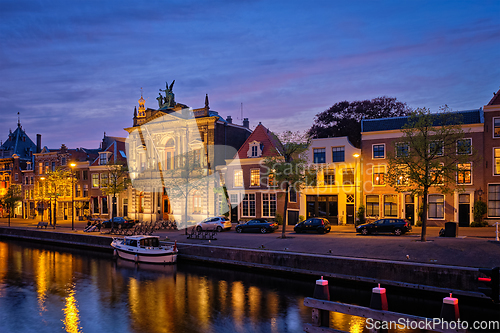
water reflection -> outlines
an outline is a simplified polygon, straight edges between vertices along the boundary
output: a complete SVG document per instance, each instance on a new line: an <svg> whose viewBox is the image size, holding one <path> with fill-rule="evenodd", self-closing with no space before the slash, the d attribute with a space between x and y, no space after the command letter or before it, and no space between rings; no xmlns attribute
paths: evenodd
<svg viewBox="0 0 500 333"><path fill-rule="evenodd" d="M63 331L68 332L152 332L303 332L303 323L311 322L311 310L303 306L304 298L312 295L314 286L313 282L304 282L257 274L186 264L164 266L140 264L122 260L114 261L109 255L92 252L73 251L64 252L57 248L43 247L0 241L0 333L47 332ZM356 333L367 332L363 318L331 313L330 320L334 328ZM332 298L337 301L368 304L370 296L368 291L331 287ZM427 302L416 304L423 309L441 305ZM399 300L404 310L404 304L416 300L406 297ZM398 299L389 299L389 303L399 307Z"/></svg>

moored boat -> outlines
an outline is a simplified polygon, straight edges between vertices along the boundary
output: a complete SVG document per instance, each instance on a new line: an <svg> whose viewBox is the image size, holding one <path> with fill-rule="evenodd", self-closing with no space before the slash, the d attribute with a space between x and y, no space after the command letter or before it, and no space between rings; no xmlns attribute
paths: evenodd
<svg viewBox="0 0 500 333"><path fill-rule="evenodd" d="M123 238L113 238L111 245L114 249L115 254L119 256L120 258L137 262L154 263L162 264L171 263L175 263L177 258L177 248L175 243L173 246L161 246L158 236L140 235L136 235L134 236L127 236Z"/></svg>

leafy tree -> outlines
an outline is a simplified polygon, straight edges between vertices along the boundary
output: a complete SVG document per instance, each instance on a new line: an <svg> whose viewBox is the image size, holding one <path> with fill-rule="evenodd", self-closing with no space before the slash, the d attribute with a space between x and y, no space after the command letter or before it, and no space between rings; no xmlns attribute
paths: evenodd
<svg viewBox="0 0 500 333"><path fill-rule="evenodd" d="M6 194L2 197L0 199L0 205L7 209L8 217L8 225L10 228L10 219L13 213L15 207L17 203L18 202L22 200L21 189L22 188L18 185L14 184L11 184L7 190Z"/></svg>
<svg viewBox="0 0 500 333"><path fill-rule="evenodd" d="M51 213L50 222L55 229L57 217L57 201L59 197L64 196L71 196L72 172L62 167L58 167L54 171L50 171L45 179L47 192L47 196L52 203L52 199L54 203L53 209L51 206Z"/></svg>
<svg viewBox="0 0 500 333"><path fill-rule="evenodd" d="M388 184L394 187L399 192L409 192L415 195L423 196L423 207L421 240L426 242L426 227L428 207L427 200L431 186L442 193L452 192L457 186L457 174L462 170L461 165L472 162L472 148L467 140L463 140L465 133L460 125L461 119L455 114L451 113L446 109L438 114L431 114L428 109L416 109L410 116L407 123L402 129L402 137L387 148L388 164L388 171L387 178Z"/></svg>
<svg viewBox="0 0 500 333"><path fill-rule="evenodd" d="M114 228L114 218L116 215L116 195L126 190L127 186L130 184L130 180L128 177L128 169L126 164L120 161L114 162L110 162L106 165L106 169L108 173L107 181L101 184L101 191L105 194L112 197L112 215L111 213L112 228Z"/></svg>
<svg viewBox="0 0 500 333"><path fill-rule="evenodd" d="M303 187L306 180L307 161L305 154L310 144L310 137L305 133L286 131L276 135L280 142L277 153L272 156L265 158L264 163L267 169L267 174L280 186L281 190L284 190L285 200L283 215L282 238L286 238L285 234L285 230L287 222L287 217L289 191L291 186L297 193Z"/></svg>
<svg viewBox="0 0 500 333"><path fill-rule="evenodd" d="M361 141L361 120L401 116L408 115L411 110L406 103L400 102L395 98L391 97L383 96L371 100L355 101L351 102L345 101L339 102L335 104L327 110L319 113L315 117L313 125L308 132L312 138L322 138L331 137L348 136L350 142L356 147L360 147Z"/></svg>

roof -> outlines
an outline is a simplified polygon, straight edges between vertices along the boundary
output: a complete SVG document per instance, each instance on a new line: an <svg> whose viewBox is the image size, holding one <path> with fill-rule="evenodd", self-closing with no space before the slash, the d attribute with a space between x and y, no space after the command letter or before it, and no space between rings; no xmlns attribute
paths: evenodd
<svg viewBox="0 0 500 333"><path fill-rule="evenodd" d="M14 132L10 132L8 138L0 147L0 155L4 157L10 157L16 153L21 159L30 159L30 153L36 153L36 144L30 139L22 128L19 122L18 126ZM4 156L8 154L10 156Z"/></svg>
<svg viewBox="0 0 500 333"><path fill-rule="evenodd" d="M403 117L398 117L375 119L363 119L361 123L362 128L361 131L364 132L372 132L390 130L398 130L403 128L407 123L410 117L408 116L401 116ZM461 124L478 124L484 122L483 111L482 109L476 109L472 110L461 111L453 112L449 112L458 116ZM434 126L437 126L441 124L441 119L437 117L443 113L435 113L436 118L434 122Z"/></svg>
<svg viewBox="0 0 500 333"><path fill-rule="evenodd" d="M260 157L267 157L276 155L276 150L279 150L281 146L279 139L270 131L260 123L258 125L250 135L245 142L240 148L237 153L237 157L240 159L244 159L249 158L247 155L249 148L250 143L254 141L260 142L263 145L262 154Z"/></svg>
<svg viewBox="0 0 500 333"><path fill-rule="evenodd" d="M500 105L500 89L495 93L493 93L493 96L489 103L486 105Z"/></svg>

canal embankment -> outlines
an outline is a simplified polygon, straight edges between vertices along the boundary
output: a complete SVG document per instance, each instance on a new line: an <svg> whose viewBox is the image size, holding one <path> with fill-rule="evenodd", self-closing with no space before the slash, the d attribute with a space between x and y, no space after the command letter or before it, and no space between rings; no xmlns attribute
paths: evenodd
<svg viewBox="0 0 500 333"><path fill-rule="evenodd" d="M477 278L479 274L477 268L455 265L432 264L394 260L340 256L332 254L311 253L295 251L288 248L282 250L272 249L271 242L280 242L275 235L270 235L264 249L245 248L245 241L239 241L240 246L224 246L225 240L218 244L214 241L210 243L201 244L194 242L183 241L182 234L178 232L172 235L171 240L177 239L177 245L179 249L179 260L199 261L210 264L225 265L256 270L272 271L284 273L319 276L336 279L394 286L432 292L448 293L476 297L485 297L477 291L478 285ZM58 245L62 246L84 248L110 252L111 235L89 234L79 232L60 232L48 229L24 228L12 228L0 227L0 237L12 238ZM223 237L240 237L239 234L224 233ZM316 240L316 248L321 247ZM396 245L393 250L400 251Z"/></svg>

